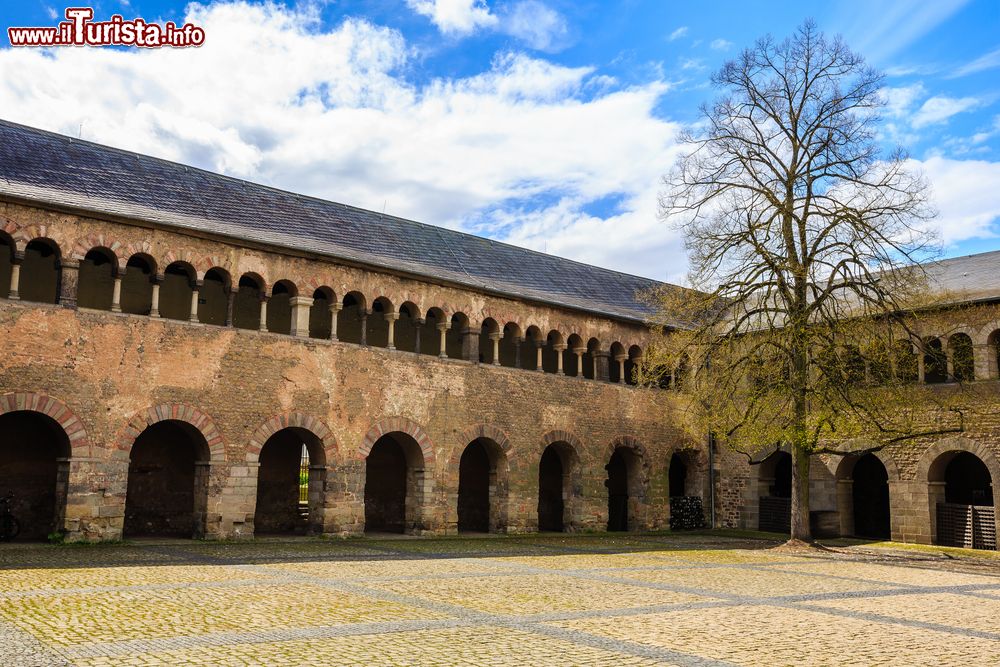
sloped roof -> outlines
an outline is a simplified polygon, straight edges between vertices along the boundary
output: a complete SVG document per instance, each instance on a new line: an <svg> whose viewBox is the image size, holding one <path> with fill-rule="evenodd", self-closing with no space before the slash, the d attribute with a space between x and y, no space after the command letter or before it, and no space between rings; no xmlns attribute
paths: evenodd
<svg viewBox="0 0 1000 667"><path fill-rule="evenodd" d="M663 283L577 262L483 238L257 184L164 160L0 120L0 196L94 213L145 221L186 230L199 230L239 240L267 244L439 280L519 298L534 300L629 320L643 320L652 312L636 295Z"/></svg>
<svg viewBox="0 0 1000 667"><path fill-rule="evenodd" d="M956 302L1000 299L1000 250L982 253L940 260L926 265L926 269L930 283L935 289L945 292Z"/></svg>

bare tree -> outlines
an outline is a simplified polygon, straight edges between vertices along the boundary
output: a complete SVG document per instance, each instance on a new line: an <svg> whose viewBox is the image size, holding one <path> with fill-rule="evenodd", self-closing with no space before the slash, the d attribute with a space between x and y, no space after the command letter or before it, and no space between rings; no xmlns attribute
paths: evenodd
<svg viewBox="0 0 1000 667"><path fill-rule="evenodd" d="M933 256L937 246L925 223L934 215L927 203L927 187L920 175L910 171L901 149L884 156L879 148L878 131L882 77L838 38L829 39L808 21L781 43L767 36L723 66L712 81L724 94L702 110L703 120L685 139L686 151L665 181L660 213L684 233L695 291L666 290L657 296L665 316L688 325L674 330L650 356L645 372L663 374L686 362L697 368L697 378L686 383L696 409L696 424L756 461L779 446L793 454L791 539L809 541L809 457L820 452L870 451L904 439L961 428L961 415L943 408L944 419L927 428L927 415L914 410L907 383L913 352L915 314L932 305L922 264Z"/></svg>

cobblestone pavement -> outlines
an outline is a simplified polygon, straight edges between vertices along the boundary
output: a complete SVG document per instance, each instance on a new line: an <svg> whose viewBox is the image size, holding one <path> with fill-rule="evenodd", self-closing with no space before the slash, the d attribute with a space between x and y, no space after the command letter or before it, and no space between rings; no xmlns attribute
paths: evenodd
<svg viewBox="0 0 1000 667"><path fill-rule="evenodd" d="M560 536L257 541L253 543L157 542L104 546L0 545L0 666L11 667L62 665L683 665L952 665L1000 663L1000 561L954 560L844 547L827 552L790 552L767 541L703 535Z"/></svg>

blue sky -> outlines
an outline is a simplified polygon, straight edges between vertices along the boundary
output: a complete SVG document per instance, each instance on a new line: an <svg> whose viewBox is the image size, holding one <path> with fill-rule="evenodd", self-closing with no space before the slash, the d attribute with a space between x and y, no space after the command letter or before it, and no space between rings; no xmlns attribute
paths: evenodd
<svg viewBox="0 0 1000 667"><path fill-rule="evenodd" d="M697 118L698 105L717 94L707 83L711 72L763 33L785 36L809 16L827 33L838 33L886 74L885 146L904 145L933 185L946 255L1000 249L1000 1L893 2L616 2L428 0L260 3L101 0L95 6L99 19L119 12L127 18L190 20L206 27L206 46L188 51L107 49L0 50L0 114L5 118L180 161L285 188L481 234L584 261L660 279L682 280L686 266L678 233L655 217L659 179L675 158L677 132ZM4 7L3 25L52 25L65 7L45 0L29 0Z"/></svg>

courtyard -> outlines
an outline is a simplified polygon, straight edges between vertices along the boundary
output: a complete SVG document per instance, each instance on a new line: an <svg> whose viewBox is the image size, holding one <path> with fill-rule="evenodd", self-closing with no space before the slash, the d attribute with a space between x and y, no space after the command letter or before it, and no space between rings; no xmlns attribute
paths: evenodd
<svg viewBox="0 0 1000 667"><path fill-rule="evenodd" d="M295 539L233 543L164 540L99 546L0 545L0 664L9 667L36 665L597 665L988 664L1000 656L1000 561L993 555L939 549L841 543L828 551L790 551L767 537L703 534L554 535L476 538L372 538L345 540Z"/></svg>

